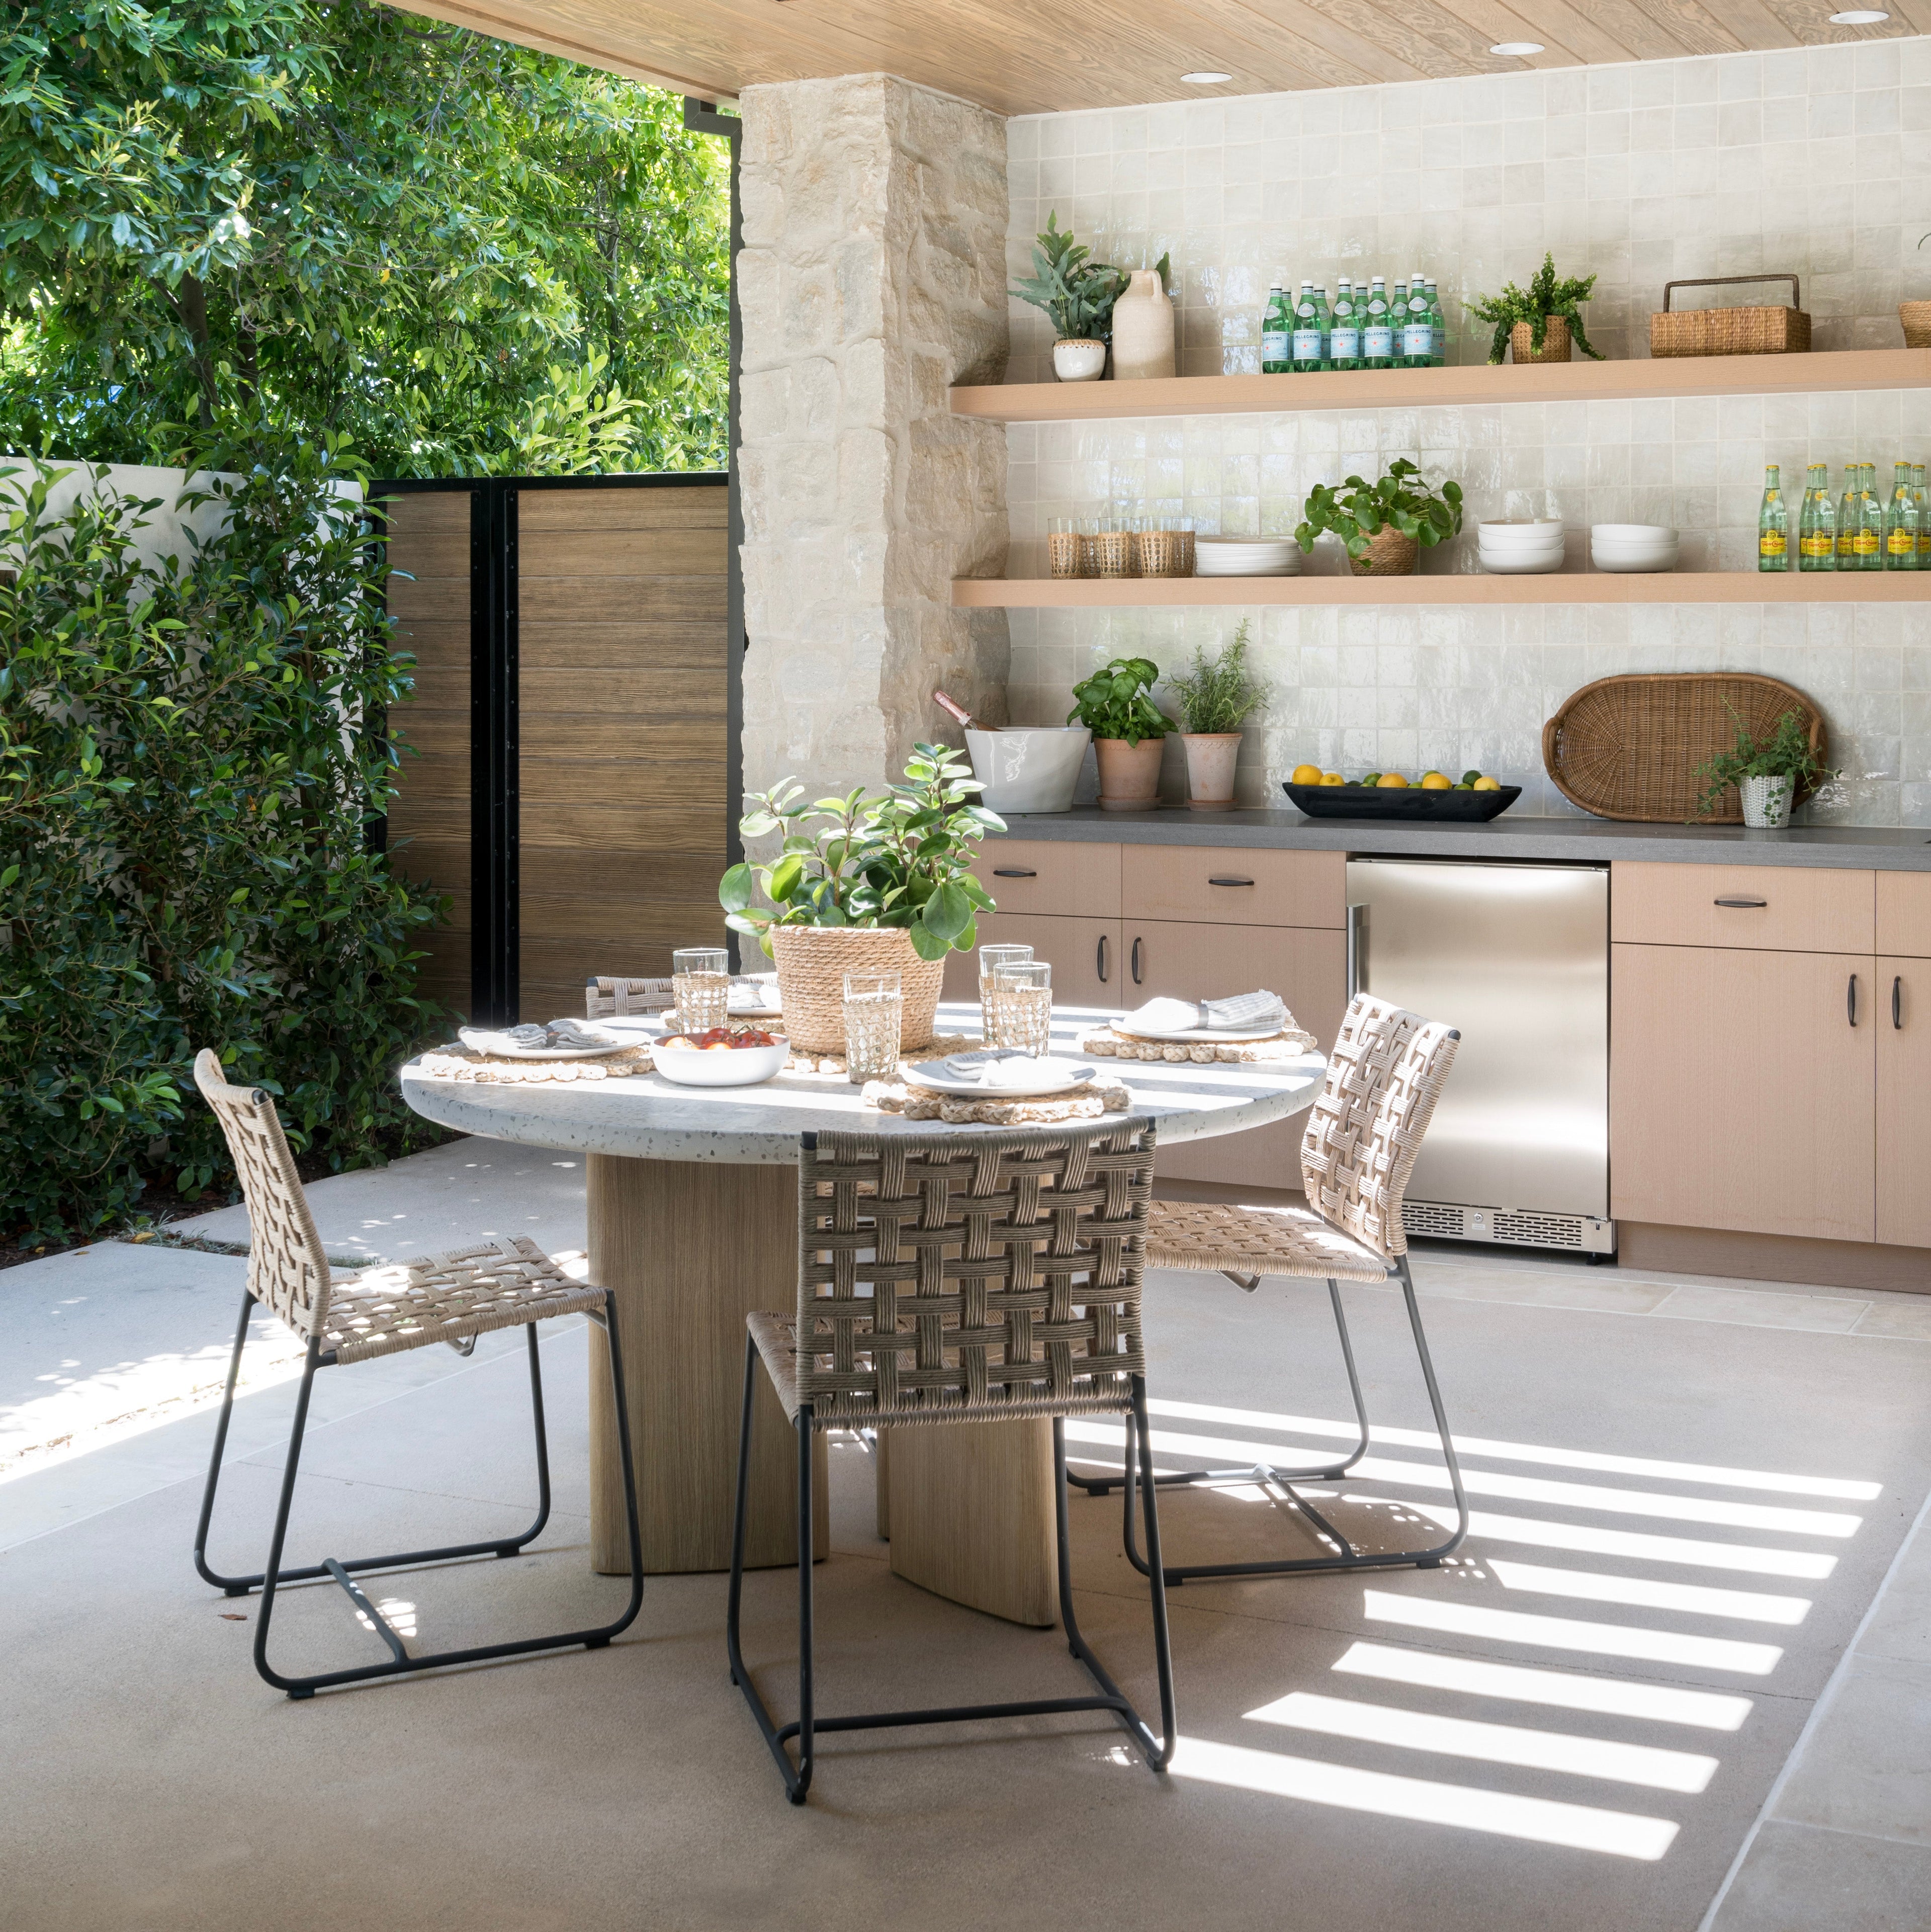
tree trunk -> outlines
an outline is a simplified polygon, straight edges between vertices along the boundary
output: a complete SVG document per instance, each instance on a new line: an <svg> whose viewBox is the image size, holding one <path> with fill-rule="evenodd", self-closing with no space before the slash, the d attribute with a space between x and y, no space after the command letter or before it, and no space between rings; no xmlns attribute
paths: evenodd
<svg viewBox="0 0 1931 1932"><path fill-rule="evenodd" d="M213 428L217 393L214 364L208 325L205 288L198 277L184 275L178 289L171 292L169 298L193 344L192 359L199 391L199 414L201 428L209 431Z"/></svg>

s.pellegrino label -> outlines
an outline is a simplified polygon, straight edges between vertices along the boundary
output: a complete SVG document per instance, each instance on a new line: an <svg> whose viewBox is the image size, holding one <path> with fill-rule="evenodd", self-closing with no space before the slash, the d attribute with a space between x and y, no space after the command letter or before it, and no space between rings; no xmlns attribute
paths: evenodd
<svg viewBox="0 0 1931 1932"><path fill-rule="evenodd" d="M1363 353L1364 359L1370 362L1384 362L1392 359L1394 352L1393 327L1385 322L1371 320L1363 332Z"/></svg>
<svg viewBox="0 0 1931 1932"><path fill-rule="evenodd" d="M1405 323L1402 331L1402 354L1411 366L1423 366L1432 358L1435 331L1426 320Z"/></svg>

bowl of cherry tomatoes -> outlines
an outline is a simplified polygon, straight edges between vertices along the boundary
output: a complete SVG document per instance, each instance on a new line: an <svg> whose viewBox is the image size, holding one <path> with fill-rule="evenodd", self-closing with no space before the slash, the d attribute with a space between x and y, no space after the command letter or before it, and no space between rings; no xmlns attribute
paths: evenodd
<svg viewBox="0 0 1931 1932"><path fill-rule="evenodd" d="M790 1052L787 1039L749 1026L719 1026L698 1034L673 1034L654 1042L652 1049L655 1070L674 1084L704 1087L735 1087L757 1084L771 1078L783 1068Z"/></svg>

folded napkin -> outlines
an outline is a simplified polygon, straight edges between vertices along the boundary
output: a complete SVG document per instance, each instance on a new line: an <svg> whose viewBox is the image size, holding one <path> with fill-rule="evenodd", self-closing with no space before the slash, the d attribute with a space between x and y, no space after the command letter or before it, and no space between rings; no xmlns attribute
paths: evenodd
<svg viewBox="0 0 1931 1932"><path fill-rule="evenodd" d="M1280 1027L1288 1022L1288 1010L1281 998L1272 992L1260 992L1196 1003L1172 998L1156 998L1125 1016L1121 1023L1128 1030L1177 1031L1194 1029L1243 1030L1267 1026Z"/></svg>

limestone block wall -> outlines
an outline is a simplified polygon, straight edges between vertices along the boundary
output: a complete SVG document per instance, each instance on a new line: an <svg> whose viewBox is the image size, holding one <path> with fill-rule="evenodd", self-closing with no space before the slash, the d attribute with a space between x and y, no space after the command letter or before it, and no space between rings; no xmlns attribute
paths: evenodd
<svg viewBox="0 0 1931 1932"><path fill-rule="evenodd" d="M997 114L885 75L754 86L744 92L740 182L744 238L737 266L743 328L740 457L745 607L744 768L747 790L795 773L814 796L885 781L914 741L947 735L929 694L943 686L976 712L1003 722L1009 652L1005 614L954 612L949 596L953 576L1001 574L1008 538L1004 429L950 416L949 386L1003 380L1009 338L1005 267L1007 203L1006 124Z"/></svg>

